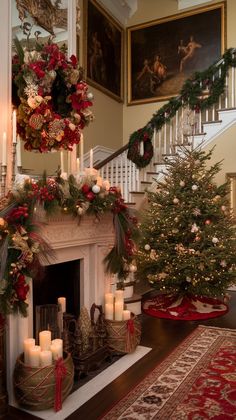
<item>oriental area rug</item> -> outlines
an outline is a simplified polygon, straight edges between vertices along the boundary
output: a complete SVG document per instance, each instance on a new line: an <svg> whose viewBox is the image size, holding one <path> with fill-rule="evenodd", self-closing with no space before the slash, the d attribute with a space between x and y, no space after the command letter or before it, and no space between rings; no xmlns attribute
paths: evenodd
<svg viewBox="0 0 236 420"><path fill-rule="evenodd" d="M224 329L212 327L200 326L190 335L160 364L150 373L125 397L101 418L105 420L147 420L156 419L165 420L169 419L176 420L198 420L202 419L221 420L236 420L236 330Z"/></svg>

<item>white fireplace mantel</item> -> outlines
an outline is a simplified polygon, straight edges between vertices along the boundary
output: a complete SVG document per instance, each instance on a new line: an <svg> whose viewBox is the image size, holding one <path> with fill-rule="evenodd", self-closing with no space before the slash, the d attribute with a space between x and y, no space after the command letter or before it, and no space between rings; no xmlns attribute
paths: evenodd
<svg viewBox="0 0 236 420"><path fill-rule="evenodd" d="M80 307L84 306L89 310L93 303L99 304L103 304L104 293L109 290L111 280L109 276L105 274L103 260L113 245L114 241L114 236L113 219L111 213L102 215L100 220L96 219L95 216L84 216L78 224L78 219L74 219L70 216L61 216L48 220L47 223L42 224L40 234L49 244L53 250L53 258L46 262L44 260L44 265L55 264L80 259ZM33 337L33 305L32 286L28 301L29 305L28 310L28 317L24 318L19 315L11 315L8 317L7 334L7 363L9 403L15 405L12 380L15 363L18 356L23 350L23 340L28 337ZM51 278L57 288L56 279Z"/></svg>

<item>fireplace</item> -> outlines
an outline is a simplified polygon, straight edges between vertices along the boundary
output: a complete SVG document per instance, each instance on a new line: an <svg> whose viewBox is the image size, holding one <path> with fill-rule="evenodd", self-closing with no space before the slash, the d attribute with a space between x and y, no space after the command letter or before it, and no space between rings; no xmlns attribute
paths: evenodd
<svg viewBox="0 0 236 420"><path fill-rule="evenodd" d="M77 284L77 291L78 305L80 308L84 306L89 310L93 303L99 304L103 304L104 293L109 290L111 280L104 272L104 267L103 260L112 246L114 241L114 235L112 217L110 214L105 214L99 222L92 216L85 216L80 223L68 216L59 216L52 219L48 220L47 224L42 225L41 234L51 246L54 252L53 259L45 263L45 271L50 272L54 264L60 268L62 263L70 264L79 271L79 281ZM8 387L9 398L10 404L15 405L12 381L12 377L16 359L19 354L23 351L23 340L28 337L33 337L33 326L34 320L33 312L34 300L36 303L39 297L34 295L34 289L32 286L32 280L28 279L31 284L28 302L29 306L28 311L28 317L24 318L18 315L10 315L8 319L7 338L7 355ZM66 289L60 289L61 293L57 290L59 294L66 293ZM55 278L51 281L57 286ZM75 312L77 309L77 304L74 304ZM45 304L51 302L39 301ZM60 287L63 287L63 280Z"/></svg>
<svg viewBox="0 0 236 420"><path fill-rule="evenodd" d="M34 300L33 298L34 315L35 313L35 307L39 305L50 304L57 304L57 298L62 296L66 298L66 312L67 312L73 315L77 318L80 312L80 260L76 259L71 261L63 262L49 265L44 267L43 271L37 277L33 279L33 292Z"/></svg>

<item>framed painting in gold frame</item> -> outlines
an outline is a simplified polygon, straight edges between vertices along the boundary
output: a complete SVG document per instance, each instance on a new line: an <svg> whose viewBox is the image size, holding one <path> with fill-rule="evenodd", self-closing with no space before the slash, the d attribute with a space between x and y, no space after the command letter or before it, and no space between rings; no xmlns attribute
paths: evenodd
<svg viewBox="0 0 236 420"><path fill-rule="evenodd" d="M84 0L83 7L84 15L84 65L86 69L86 78L88 83L121 103L123 100L123 72L124 68L123 64L124 46L124 29L103 7L94 0Z"/></svg>
<svg viewBox="0 0 236 420"><path fill-rule="evenodd" d="M194 72L204 70L219 59L226 47L226 2L224 1L215 4L171 16L139 25L132 26L127 28L128 74L128 105L160 101L165 101L178 94L185 80L189 78Z"/></svg>

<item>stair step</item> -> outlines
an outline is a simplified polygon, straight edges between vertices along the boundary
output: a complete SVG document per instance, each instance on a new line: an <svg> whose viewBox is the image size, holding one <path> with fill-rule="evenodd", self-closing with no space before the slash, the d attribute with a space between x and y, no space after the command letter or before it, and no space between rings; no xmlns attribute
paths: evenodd
<svg viewBox="0 0 236 420"><path fill-rule="evenodd" d="M150 181L141 181L141 184L146 184L150 185L153 183Z"/></svg>
<svg viewBox="0 0 236 420"><path fill-rule="evenodd" d="M201 123L204 125L209 124L221 124L222 122L222 120L218 120L216 121L209 121Z"/></svg>
<svg viewBox="0 0 236 420"><path fill-rule="evenodd" d="M146 175L158 175L159 173L160 172L150 171L145 172L148 174Z"/></svg>
<svg viewBox="0 0 236 420"><path fill-rule="evenodd" d="M234 107L230 108L220 108L219 110L219 108L215 111L219 112L224 111L222 112L229 111L234 111L235 110L236 112L236 108Z"/></svg>
<svg viewBox="0 0 236 420"><path fill-rule="evenodd" d="M145 193L146 192L140 191L130 191L131 194L144 195Z"/></svg>

